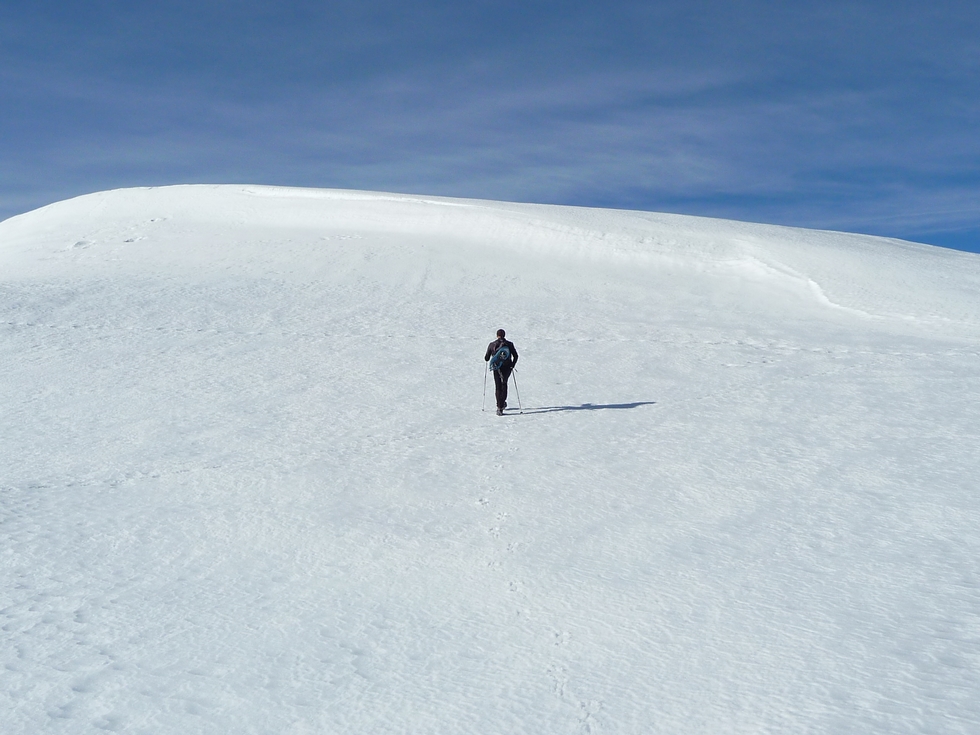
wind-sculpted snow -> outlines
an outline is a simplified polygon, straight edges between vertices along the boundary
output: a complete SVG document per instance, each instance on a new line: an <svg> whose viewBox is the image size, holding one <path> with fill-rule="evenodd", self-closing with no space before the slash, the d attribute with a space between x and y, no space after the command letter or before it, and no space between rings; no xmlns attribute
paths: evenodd
<svg viewBox="0 0 980 735"><path fill-rule="evenodd" d="M0 571L0 722L4 733L150 732L155 733L970 733L980 731L980 460L980 317L978 256L868 237L676 216L354 192L223 186L122 190L62 202L0 223ZM521 351L517 377L524 414L483 412L484 349L501 326Z"/></svg>

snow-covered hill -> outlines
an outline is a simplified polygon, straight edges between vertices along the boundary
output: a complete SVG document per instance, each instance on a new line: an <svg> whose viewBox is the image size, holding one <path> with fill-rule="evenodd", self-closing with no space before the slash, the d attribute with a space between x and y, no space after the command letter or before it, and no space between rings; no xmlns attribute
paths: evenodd
<svg viewBox="0 0 980 735"><path fill-rule="evenodd" d="M980 726L980 257L897 241L678 216L324 190L197 186L105 192L63 202L0 223L0 631L0 720L3 733L574 733L977 733ZM484 412L484 349L500 326L521 350L517 376L524 413L494 417L490 384Z"/></svg>

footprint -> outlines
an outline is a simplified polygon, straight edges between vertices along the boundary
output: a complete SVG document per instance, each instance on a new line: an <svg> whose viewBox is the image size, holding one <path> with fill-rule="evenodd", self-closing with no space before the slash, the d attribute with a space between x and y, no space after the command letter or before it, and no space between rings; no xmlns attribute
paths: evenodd
<svg viewBox="0 0 980 735"><path fill-rule="evenodd" d="M584 733L595 733L600 732L599 723L596 717L602 708L602 702L598 701L579 702L581 714L579 718L580 727L580 731Z"/></svg>

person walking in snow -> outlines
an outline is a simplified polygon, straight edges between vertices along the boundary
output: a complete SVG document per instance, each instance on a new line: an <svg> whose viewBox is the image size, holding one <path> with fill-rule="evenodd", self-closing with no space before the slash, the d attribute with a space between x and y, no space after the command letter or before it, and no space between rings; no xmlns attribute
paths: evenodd
<svg viewBox="0 0 980 735"><path fill-rule="evenodd" d="M518 354L514 344L505 339L505 329L498 329L496 333L497 339L489 344L484 358L489 364L489 369L493 372L495 388L495 395L497 407L496 415L503 415L503 410L507 407L508 381L512 371L518 359Z"/></svg>

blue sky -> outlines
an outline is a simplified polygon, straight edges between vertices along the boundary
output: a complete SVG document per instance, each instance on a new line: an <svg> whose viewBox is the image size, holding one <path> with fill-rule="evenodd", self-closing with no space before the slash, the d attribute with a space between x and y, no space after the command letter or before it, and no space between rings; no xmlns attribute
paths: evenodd
<svg viewBox="0 0 980 735"><path fill-rule="evenodd" d="M980 251L980 2L776 2L723 0L569 2L457 0L453 2L203 0L140 2L69 2L0 0L0 218L78 194L116 187L206 182L353 188L674 212L878 234Z"/></svg>

